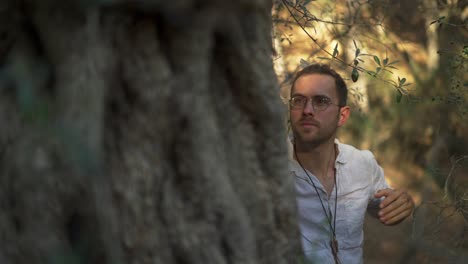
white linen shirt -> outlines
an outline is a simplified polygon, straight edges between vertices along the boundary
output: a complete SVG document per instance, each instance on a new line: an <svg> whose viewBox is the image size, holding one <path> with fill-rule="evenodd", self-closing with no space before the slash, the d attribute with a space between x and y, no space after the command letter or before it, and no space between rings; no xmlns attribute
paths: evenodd
<svg viewBox="0 0 468 264"><path fill-rule="evenodd" d="M338 150L338 154L335 162L336 174L336 183L329 198L319 180L311 172L307 172L317 188L327 213L329 208L334 215L335 203L335 191L338 186L335 233L339 246L338 256L342 264L363 263L363 226L366 209L375 213L379 200L373 197L374 193L380 189L388 188L382 169L377 163L372 153L366 150L363 151L335 140ZM291 175L295 178L296 200L298 208L298 216L303 250L308 263L328 263L335 264L330 246L331 232L330 226L317 194L304 171L291 154L289 165Z"/></svg>

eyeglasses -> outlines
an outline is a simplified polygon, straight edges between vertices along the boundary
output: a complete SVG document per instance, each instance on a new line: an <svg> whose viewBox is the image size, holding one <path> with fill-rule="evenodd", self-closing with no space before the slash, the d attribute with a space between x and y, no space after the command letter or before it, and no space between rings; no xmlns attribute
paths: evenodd
<svg viewBox="0 0 468 264"><path fill-rule="evenodd" d="M330 98L325 96L317 96L309 97L311 98L301 95L295 95L289 100L290 108L293 110L300 110L304 109L309 100L311 101L314 111L323 111L327 109L330 105L335 105L339 107L342 107L338 104L336 104L332 103Z"/></svg>

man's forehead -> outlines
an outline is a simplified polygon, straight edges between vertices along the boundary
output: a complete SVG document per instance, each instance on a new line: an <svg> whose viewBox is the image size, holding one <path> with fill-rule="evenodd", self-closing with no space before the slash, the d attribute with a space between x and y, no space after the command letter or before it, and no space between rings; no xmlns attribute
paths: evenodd
<svg viewBox="0 0 468 264"><path fill-rule="evenodd" d="M302 82L329 83L333 83L333 85L335 81L333 77L327 74L313 73L309 73L311 74L305 74L299 77L296 81L296 83L301 82L302 84Z"/></svg>
<svg viewBox="0 0 468 264"><path fill-rule="evenodd" d="M334 78L331 76L323 74L308 74L298 78L295 83L294 89L291 94L298 94L309 93L313 92L315 94L320 94L328 95L336 93L335 84Z"/></svg>

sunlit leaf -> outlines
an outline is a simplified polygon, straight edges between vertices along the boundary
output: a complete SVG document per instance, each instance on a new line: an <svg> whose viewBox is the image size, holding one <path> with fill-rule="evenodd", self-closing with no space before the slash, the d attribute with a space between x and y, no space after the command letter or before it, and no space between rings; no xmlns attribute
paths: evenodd
<svg viewBox="0 0 468 264"><path fill-rule="evenodd" d="M334 59L339 53L338 48L338 42L335 46L333 53L332 57L333 56Z"/></svg>
<svg viewBox="0 0 468 264"><path fill-rule="evenodd" d="M383 61L384 66L387 65L388 61L388 58L385 58Z"/></svg>
<svg viewBox="0 0 468 264"><path fill-rule="evenodd" d="M301 58L300 61L300 63L301 67L305 68L305 67L309 66L309 63L305 60Z"/></svg>
<svg viewBox="0 0 468 264"><path fill-rule="evenodd" d="M317 57L318 59L327 60L332 60L330 58L326 57Z"/></svg>
<svg viewBox="0 0 468 264"><path fill-rule="evenodd" d="M399 81L401 87L406 81L406 78L403 78L400 80Z"/></svg>
<svg viewBox="0 0 468 264"><path fill-rule="evenodd" d="M359 77L359 73L357 69L355 68L354 67L351 75L351 78L353 82L357 82L357 81Z"/></svg>
<svg viewBox="0 0 468 264"><path fill-rule="evenodd" d="M375 62L380 66L381 66L381 65L379 57L374 55L373 57Z"/></svg>

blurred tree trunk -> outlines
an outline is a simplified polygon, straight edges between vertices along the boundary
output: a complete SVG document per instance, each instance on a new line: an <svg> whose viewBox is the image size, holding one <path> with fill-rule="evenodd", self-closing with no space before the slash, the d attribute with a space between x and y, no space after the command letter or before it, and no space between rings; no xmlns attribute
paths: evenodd
<svg viewBox="0 0 468 264"><path fill-rule="evenodd" d="M283 115L271 59L270 19L271 1L205 1L201 0L151 1L38 1L26 0L0 2L0 192L0 263L294 263L299 249L292 182L288 176Z"/></svg>

